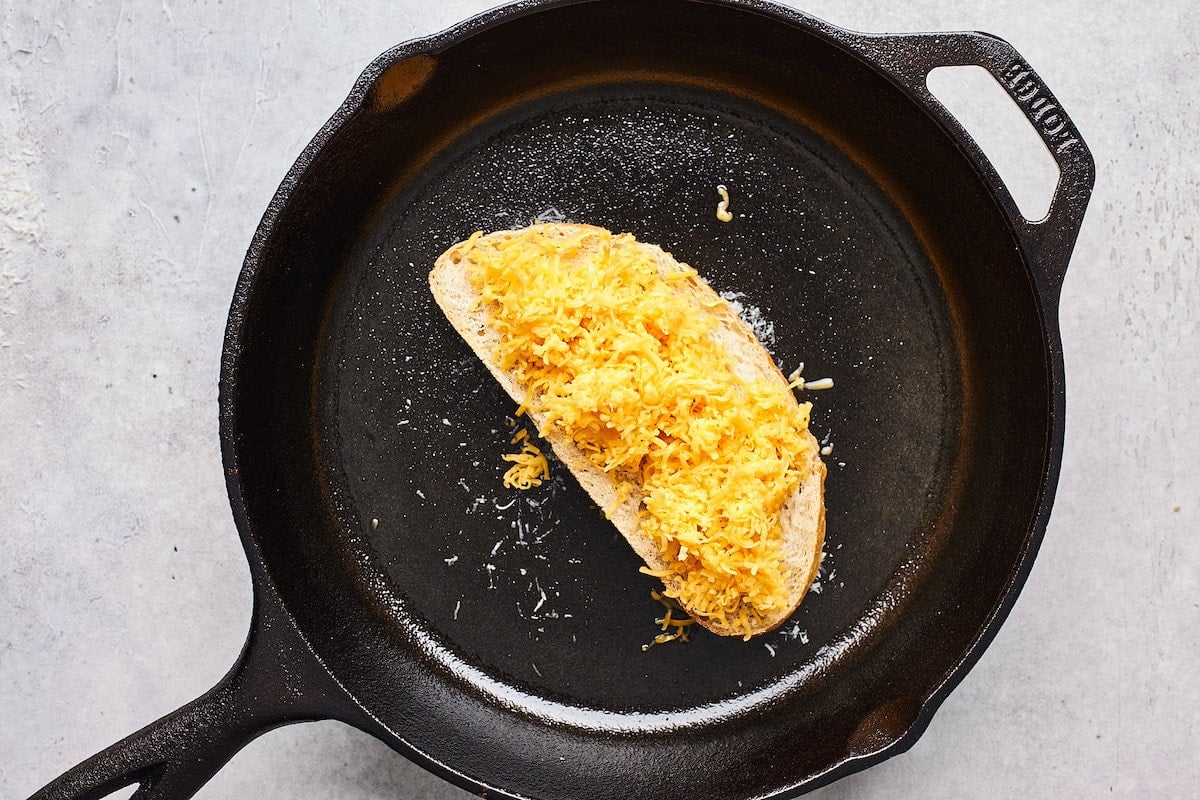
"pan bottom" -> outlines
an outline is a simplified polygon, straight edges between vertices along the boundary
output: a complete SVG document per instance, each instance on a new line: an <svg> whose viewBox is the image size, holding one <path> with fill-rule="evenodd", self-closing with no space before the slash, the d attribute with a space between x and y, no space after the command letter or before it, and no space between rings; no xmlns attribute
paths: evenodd
<svg viewBox="0 0 1200 800"><path fill-rule="evenodd" d="M417 636L447 668L480 690L537 698L545 714L585 725L589 714L655 715L677 722L725 713L779 693L816 689L829 667L887 628L920 570L933 532L948 503L962 414L959 361L947 303L932 264L901 212L849 156L802 124L752 102L712 90L663 84L623 84L573 90L523 103L483 121L448 143L386 201L345 262L327 315L316 392L321 458L345 544L399 632ZM587 222L659 244L736 302L785 374L804 361L806 376L834 378L836 389L814 394L813 433L829 444L826 553L819 584L783 628L746 643L698 631L691 642L641 649L656 634L661 608L648 596L658 582L638 573L639 560L561 465L552 463L552 481L524 493L502 487L503 453L511 451L514 405L446 322L427 291L427 273L441 251L475 231L519 227L536 220ZM733 221L716 220L717 185L729 187Z"/></svg>

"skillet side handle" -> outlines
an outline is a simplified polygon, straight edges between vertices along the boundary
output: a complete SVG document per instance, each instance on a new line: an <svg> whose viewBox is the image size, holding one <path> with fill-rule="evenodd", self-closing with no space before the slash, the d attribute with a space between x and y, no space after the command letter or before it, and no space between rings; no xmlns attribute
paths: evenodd
<svg viewBox="0 0 1200 800"><path fill-rule="evenodd" d="M932 114L953 134L975 162L994 175L992 167L968 133L928 89L927 76L933 69L944 66L978 66L987 70L1013 100L1041 138L1061 172L1047 215L1037 222L1025 219L1006 190L999 199L1028 257L1044 300L1053 311L1095 182L1094 159L1065 110L1038 75L1009 43L993 35L975 32L940 33L887 35L855 34L852 45L891 75L902 87L922 101Z"/></svg>
<svg viewBox="0 0 1200 800"><path fill-rule="evenodd" d="M35 793L29 800L98 800L112 792L139 783L134 800L186 800L194 795L235 753L259 735L275 727L295 722L342 717L335 687L292 628L290 620L277 608L267 615L256 607L250 633L237 663L212 690L71 769Z"/></svg>

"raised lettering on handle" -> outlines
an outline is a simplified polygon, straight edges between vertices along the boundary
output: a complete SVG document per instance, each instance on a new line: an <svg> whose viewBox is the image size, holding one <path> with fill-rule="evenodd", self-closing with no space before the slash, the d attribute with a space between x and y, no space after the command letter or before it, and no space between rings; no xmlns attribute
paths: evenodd
<svg viewBox="0 0 1200 800"><path fill-rule="evenodd" d="M1011 63L1001 74L1001 83L1020 106L1052 152L1058 155L1066 154L1071 148L1080 146L1081 142L1079 135L1059 108L1051 99L1047 88L1036 79L1035 73L1027 64L1018 60Z"/></svg>

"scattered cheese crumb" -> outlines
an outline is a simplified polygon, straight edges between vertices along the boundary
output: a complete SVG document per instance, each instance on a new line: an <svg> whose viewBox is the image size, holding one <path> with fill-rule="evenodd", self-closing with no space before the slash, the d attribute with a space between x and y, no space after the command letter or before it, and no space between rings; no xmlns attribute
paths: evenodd
<svg viewBox="0 0 1200 800"><path fill-rule="evenodd" d="M761 307L751 302L746 293L724 290L719 292L719 296L727 302L731 308L746 324L765 348L773 354L776 343L775 323L764 314Z"/></svg>
<svg viewBox="0 0 1200 800"><path fill-rule="evenodd" d="M825 390L834 388L834 382L832 378L822 378L811 381L807 381L801 378L798 373L793 373L789 381L789 387L802 391L807 390Z"/></svg>
<svg viewBox="0 0 1200 800"><path fill-rule="evenodd" d="M723 185L718 185L717 191L722 199L717 207L716 216L719 221L727 223L732 221L733 217L728 208L730 202L727 187Z"/></svg>

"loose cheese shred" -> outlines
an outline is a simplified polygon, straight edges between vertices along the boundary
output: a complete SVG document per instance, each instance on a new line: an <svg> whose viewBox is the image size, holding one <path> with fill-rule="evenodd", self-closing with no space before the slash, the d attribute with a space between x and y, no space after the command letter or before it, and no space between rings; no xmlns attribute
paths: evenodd
<svg viewBox="0 0 1200 800"><path fill-rule="evenodd" d="M521 428L512 440L513 444L522 443L521 452L501 455L503 460L515 464L503 475L503 486L525 490L541 485L543 479L549 478L549 466L544 455L536 445L529 441L527 431Z"/></svg>
<svg viewBox="0 0 1200 800"><path fill-rule="evenodd" d="M682 613L668 598L657 592L651 591L651 598L663 605L665 609L664 617L654 620L664 633L658 635L648 644L642 646L642 651L647 651L655 645L662 644L672 641L680 641L686 644L689 640L687 627L695 623L695 620L685 618L674 618L673 614ZM670 628L675 628L672 633L665 633Z"/></svg>
<svg viewBox="0 0 1200 800"><path fill-rule="evenodd" d="M663 579L666 594L696 616L749 637L759 620L773 618L788 607L787 573L782 556L781 507L804 477L809 404L798 404L781 383L739 378L731 356L711 339L718 324L707 290L698 296L699 280L692 268L665 271L633 237L588 227L567 238L536 225L504 241L469 239L459 254L499 336L495 360L527 391L526 407L542 415L542 433L565 436L597 467L619 482L640 488L639 531L656 543L663 566L642 570ZM544 457L527 441L520 453L504 456L515 464L504 481L520 487L545 474Z"/></svg>
<svg viewBox="0 0 1200 800"><path fill-rule="evenodd" d="M716 190L722 199L717 207L716 214L717 219L722 222L730 222L734 219L732 213L728 211L730 200L727 188L723 185L719 185Z"/></svg>

